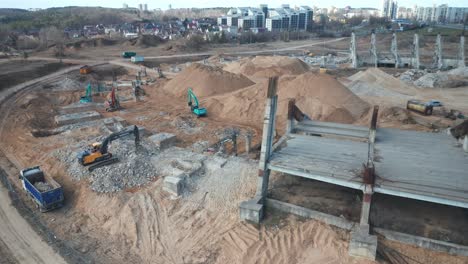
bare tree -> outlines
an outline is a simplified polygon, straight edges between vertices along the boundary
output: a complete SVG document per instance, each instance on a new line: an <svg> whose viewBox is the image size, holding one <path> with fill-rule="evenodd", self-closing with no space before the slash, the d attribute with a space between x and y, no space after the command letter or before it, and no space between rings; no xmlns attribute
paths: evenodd
<svg viewBox="0 0 468 264"><path fill-rule="evenodd" d="M41 46L44 48L48 48L50 44L51 45L55 46L55 56L59 58L61 63L64 53L64 36L62 31L53 26L52 27L44 28L40 30L39 35L41 42Z"/></svg>

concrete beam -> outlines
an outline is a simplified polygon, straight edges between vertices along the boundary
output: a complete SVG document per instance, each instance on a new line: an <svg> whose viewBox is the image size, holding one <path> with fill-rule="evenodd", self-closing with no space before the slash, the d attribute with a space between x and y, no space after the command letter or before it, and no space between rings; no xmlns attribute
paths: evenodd
<svg viewBox="0 0 468 264"><path fill-rule="evenodd" d="M468 247L466 246L456 244L427 238L398 232L379 228L373 228L373 231L381 235L387 239L390 240L412 245L436 251L448 253L454 255L464 256L468 256Z"/></svg>

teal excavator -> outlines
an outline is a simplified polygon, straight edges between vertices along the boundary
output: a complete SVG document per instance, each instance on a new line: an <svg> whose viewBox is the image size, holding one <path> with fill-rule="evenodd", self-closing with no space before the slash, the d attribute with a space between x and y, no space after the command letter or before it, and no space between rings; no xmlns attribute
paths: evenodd
<svg viewBox="0 0 468 264"><path fill-rule="evenodd" d="M206 108L201 108L199 107L199 103L197 98L193 92L191 88L189 88L188 91L188 104L191 109L191 112L197 116L197 117L206 116L207 112Z"/></svg>
<svg viewBox="0 0 468 264"><path fill-rule="evenodd" d="M88 103L92 102L92 87L90 83L88 83L88 85L86 89L86 93L85 96L81 96L80 101L80 103Z"/></svg>

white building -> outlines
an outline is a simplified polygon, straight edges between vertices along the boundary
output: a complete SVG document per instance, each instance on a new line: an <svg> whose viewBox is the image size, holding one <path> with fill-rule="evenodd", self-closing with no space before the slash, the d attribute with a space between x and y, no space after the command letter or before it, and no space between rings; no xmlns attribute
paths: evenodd
<svg viewBox="0 0 468 264"><path fill-rule="evenodd" d="M395 19L397 16L397 12L398 6L397 1L391 0L383 0L383 3L381 13L381 17L386 17L391 19Z"/></svg>

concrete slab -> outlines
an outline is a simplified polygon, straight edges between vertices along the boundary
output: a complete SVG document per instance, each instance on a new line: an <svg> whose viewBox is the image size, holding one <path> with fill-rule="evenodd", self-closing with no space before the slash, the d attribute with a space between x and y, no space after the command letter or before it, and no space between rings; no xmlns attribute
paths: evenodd
<svg viewBox="0 0 468 264"><path fill-rule="evenodd" d="M355 227L355 228L351 233L351 237L348 251L351 256L363 258L375 261L376 257L377 247L377 236L369 234L369 225L360 225Z"/></svg>
<svg viewBox="0 0 468 264"><path fill-rule="evenodd" d="M76 102L78 103L75 103L62 107L59 112L62 114L68 114L72 113L83 112L92 110L96 110L99 108L104 108L104 105L99 103L92 102L86 103L82 103Z"/></svg>
<svg viewBox="0 0 468 264"><path fill-rule="evenodd" d="M240 216L241 220L245 220L250 221L256 223L260 223L261 219L263 219L264 207L262 203L261 202L261 196L257 196L253 199L241 202L240 207Z"/></svg>
<svg viewBox="0 0 468 264"><path fill-rule="evenodd" d="M163 190L172 194L176 196L178 196L182 194L185 183L185 175L181 174L182 175L174 176L168 176L164 178L163 186Z"/></svg>
<svg viewBox="0 0 468 264"><path fill-rule="evenodd" d="M157 134L150 136L149 139L156 144L157 147L161 150L166 149L173 146L174 145L176 140L176 136L174 134L166 133L157 133Z"/></svg>
<svg viewBox="0 0 468 264"><path fill-rule="evenodd" d="M56 124L61 125L65 125L93 120L100 119L102 115L95 111L86 111L88 112L83 112L77 113L67 114L56 116L55 115L55 120Z"/></svg>

